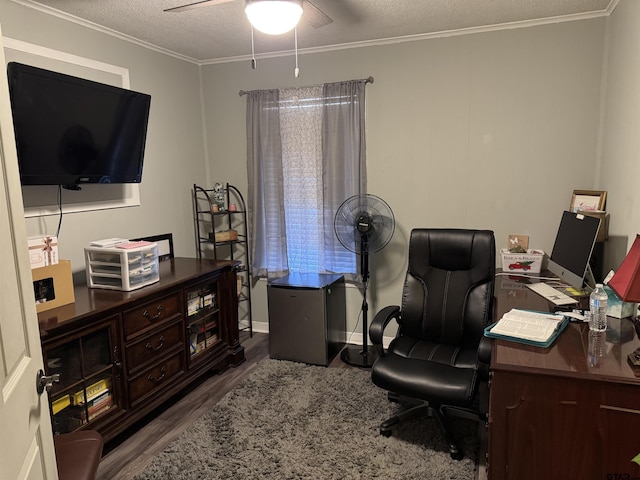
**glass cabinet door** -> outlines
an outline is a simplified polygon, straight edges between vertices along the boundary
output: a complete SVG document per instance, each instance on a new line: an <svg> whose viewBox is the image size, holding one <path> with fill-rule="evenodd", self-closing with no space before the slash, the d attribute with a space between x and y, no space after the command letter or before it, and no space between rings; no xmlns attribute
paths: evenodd
<svg viewBox="0 0 640 480"><path fill-rule="evenodd" d="M189 340L189 357L191 361L195 361L199 357L221 341L220 334L220 317L218 283L213 281L213 283L197 287L187 292L187 333Z"/></svg>
<svg viewBox="0 0 640 480"><path fill-rule="evenodd" d="M54 434L67 433L78 429L117 408L119 404L118 388L120 359L115 344L115 322L111 321L103 323L87 333L71 339L65 338L66 342L44 347L46 375L60 374L59 382L54 383L49 393Z"/></svg>

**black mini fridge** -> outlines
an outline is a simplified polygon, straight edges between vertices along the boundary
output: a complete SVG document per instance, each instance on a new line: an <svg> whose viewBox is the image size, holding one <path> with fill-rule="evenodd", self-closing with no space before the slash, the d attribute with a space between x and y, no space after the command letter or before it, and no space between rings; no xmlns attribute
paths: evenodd
<svg viewBox="0 0 640 480"><path fill-rule="evenodd" d="M271 358L288 360L327 366L346 343L346 306L344 276L335 274L290 274L270 282L267 288L269 323L269 352Z"/></svg>

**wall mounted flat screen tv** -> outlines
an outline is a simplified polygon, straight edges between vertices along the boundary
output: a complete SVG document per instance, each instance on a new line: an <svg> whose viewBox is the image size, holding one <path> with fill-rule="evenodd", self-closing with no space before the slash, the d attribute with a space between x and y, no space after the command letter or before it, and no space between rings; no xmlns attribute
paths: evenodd
<svg viewBox="0 0 640 480"><path fill-rule="evenodd" d="M141 180L150 104L150 95L14 62L7 66L10 96L20 175L22 185L61 185L73 188L83 184L104 183L139 183Z"/></svg>

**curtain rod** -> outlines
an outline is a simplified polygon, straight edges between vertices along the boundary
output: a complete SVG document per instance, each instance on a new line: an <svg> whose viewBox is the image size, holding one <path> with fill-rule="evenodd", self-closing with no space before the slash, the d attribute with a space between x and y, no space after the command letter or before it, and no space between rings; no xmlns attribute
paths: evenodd
<svg viewBox="0 0 640 480"><path fill-rule="evenodd" d="M361 79L362 82L363 80L365 84L370 83L374 83L374 78L371 76L370 76L365 79ZM243 96L251 92L251 91L240 90L239 92L239 96Z"/></svg>

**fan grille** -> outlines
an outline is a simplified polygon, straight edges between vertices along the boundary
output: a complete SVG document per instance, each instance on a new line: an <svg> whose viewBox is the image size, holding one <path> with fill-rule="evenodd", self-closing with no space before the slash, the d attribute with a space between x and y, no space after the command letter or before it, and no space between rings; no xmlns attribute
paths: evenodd
<svg viewBox="0 0 640 480"><path fill-rule="evenodd" d="M389 205L381 198L371 194L354 195L344 201L338 209L334 219L334 230L339 241L347 250L360 254L364 244L368 253L378 251L386 246L393 236L395 225L393 213Z"/></svg>

